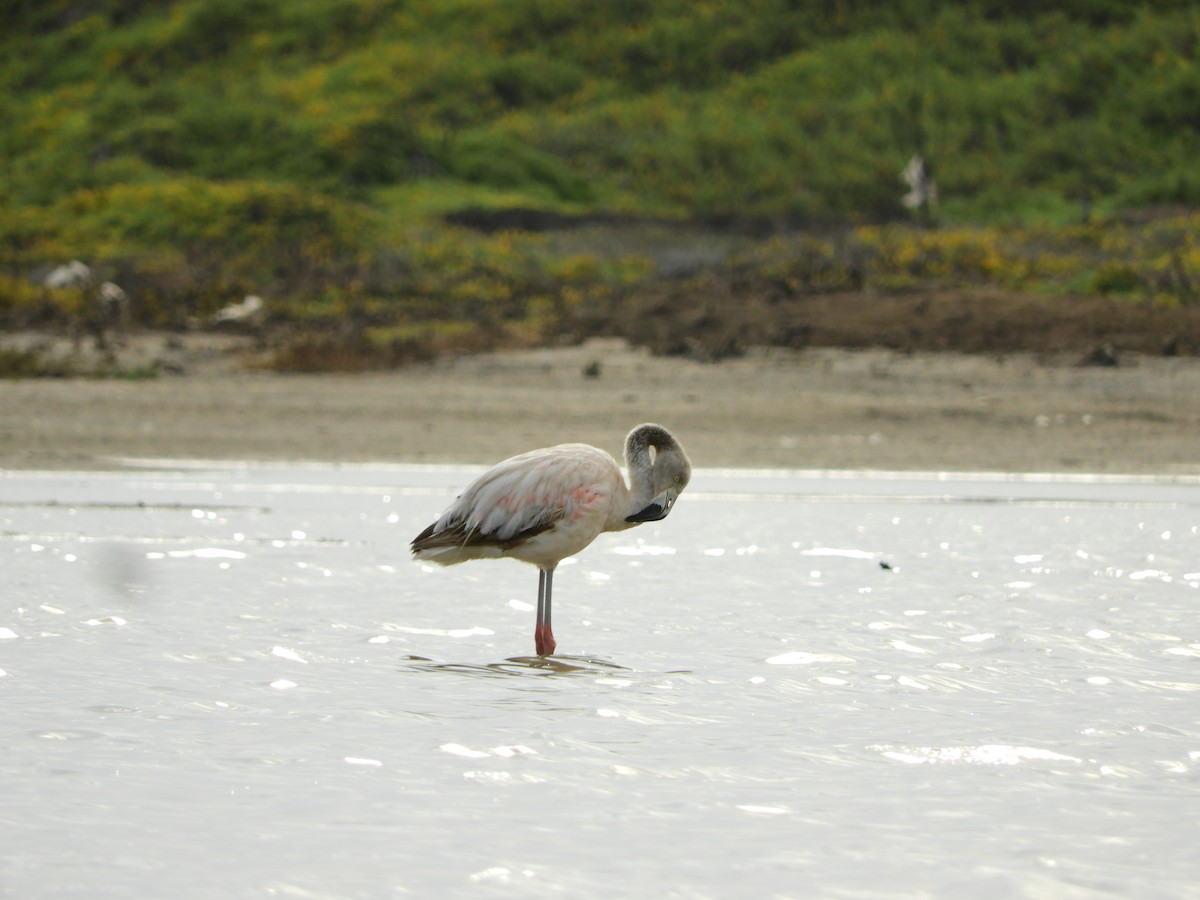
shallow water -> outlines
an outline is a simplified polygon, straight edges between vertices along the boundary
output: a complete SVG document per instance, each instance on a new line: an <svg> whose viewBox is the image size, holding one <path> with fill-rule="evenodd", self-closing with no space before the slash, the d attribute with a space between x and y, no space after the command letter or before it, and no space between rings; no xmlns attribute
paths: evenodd
<svg viewBox="0 0 1200 900"><path fill-rule="evenodd" d="M531 658L536 571L508 560L437 569L408 561L407 543L474 474L463 468L146 465L113 473L0 473L0 692L4 710L0 769L0 895L18 897L143 897L620 896L657 897L1198 896L1200 861L1200 482L1184 481L699 472L668 520L601 539L556 575L555 631L562 657Z"/></svg>

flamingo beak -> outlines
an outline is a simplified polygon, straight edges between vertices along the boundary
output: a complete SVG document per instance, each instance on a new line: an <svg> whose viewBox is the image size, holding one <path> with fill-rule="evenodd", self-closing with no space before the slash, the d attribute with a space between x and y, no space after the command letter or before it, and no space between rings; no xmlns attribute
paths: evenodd
<svg viewBox="0 0 1200 900"><path fill-rule="evenodd" d="M644 508L640 511L627 517L626 521L632 523L638 523L661 520L668 515L677 497L678 493L674 488L669 488L658 495Z"/></svg>

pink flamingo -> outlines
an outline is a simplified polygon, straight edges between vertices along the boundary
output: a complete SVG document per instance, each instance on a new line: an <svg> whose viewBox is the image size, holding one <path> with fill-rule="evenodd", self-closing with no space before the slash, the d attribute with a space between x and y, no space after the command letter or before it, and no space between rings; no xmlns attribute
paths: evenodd
<svg viewBox="0 0 1200 900"><path fill-rule="evenodd" d="M412 541L413 556L447 566L475 559L508 557L536 565L540 569L535 644L538 655L553 655L556 646L551 627L552 576L560 561L586 548L601 532L625 530L641 523L665 518L690 479L691 465L681 445L663 426L643 423L628 433L624 452L631 482L627 485L612 455L591 445L570 443L524 453L501 462L472 482L441 516Z"/></svg>

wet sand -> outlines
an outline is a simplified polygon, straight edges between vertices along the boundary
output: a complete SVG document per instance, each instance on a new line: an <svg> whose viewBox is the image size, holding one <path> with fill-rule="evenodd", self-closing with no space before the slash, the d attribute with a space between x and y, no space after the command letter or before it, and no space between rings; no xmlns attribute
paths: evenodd
<svg viewBox="0 0 1200 900"><path fill-rule="evenodd" d="M586 441L619 454L624 433L641 421L660 421L679 436L697 465L850 469L1200 474L1200 359L1126 355L1118 367L1078 366L1077 358L900 353L884 350L765 350L718 363L656 357L614 339L594 340L579 346L454 358L386 373L350 375L286 375L240 370L238 341L164 344L162 337L142 336L144 342L179 358L174 367L186 373L145 380L35 379L0 382L0 468L108 468L127 458L197 458L345 462L430 462L487 463L526 449L566 441Z"/></svg>

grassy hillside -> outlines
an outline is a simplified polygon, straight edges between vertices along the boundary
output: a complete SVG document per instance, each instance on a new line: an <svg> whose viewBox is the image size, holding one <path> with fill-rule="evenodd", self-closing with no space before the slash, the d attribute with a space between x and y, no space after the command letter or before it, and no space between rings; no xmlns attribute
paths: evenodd
<svg viewBox="0 0 1200 900"><path fill-rule="evenodd" d="M45 266L80 257L133 289L135 312L145 322L178 322L254 291L286 302L299 319L323 310L335 318L350 310L399 334L415 322L461 319L483 309L536 328L565 304L619 289L662 267L631 246L609 255L532 237L472 235L445 225L440 214L470 207L530 207L572 214L618 213L672 219L717 215L866 225L905 219L899 170L918 151L933 165L941 196L937 220L1007 259L992 266L1009 277L1054 231L1053 244L1128 243L1101 274L1095 253L1080 251L1080 268L1025 287L1100 287L1189 303L1198 261L1193 218L1177 217L1144 252L1113 216L1146 206L1200 206L1199 14L1192 2L1092 0L1036 3L832 0L801 4L780 0L576 0L99 0L8 3L0 58L0 309L49 312L26 284ZM863 251L886 279L912 270ZM1063 236L1087 212L1092 232Z"/></svg>

